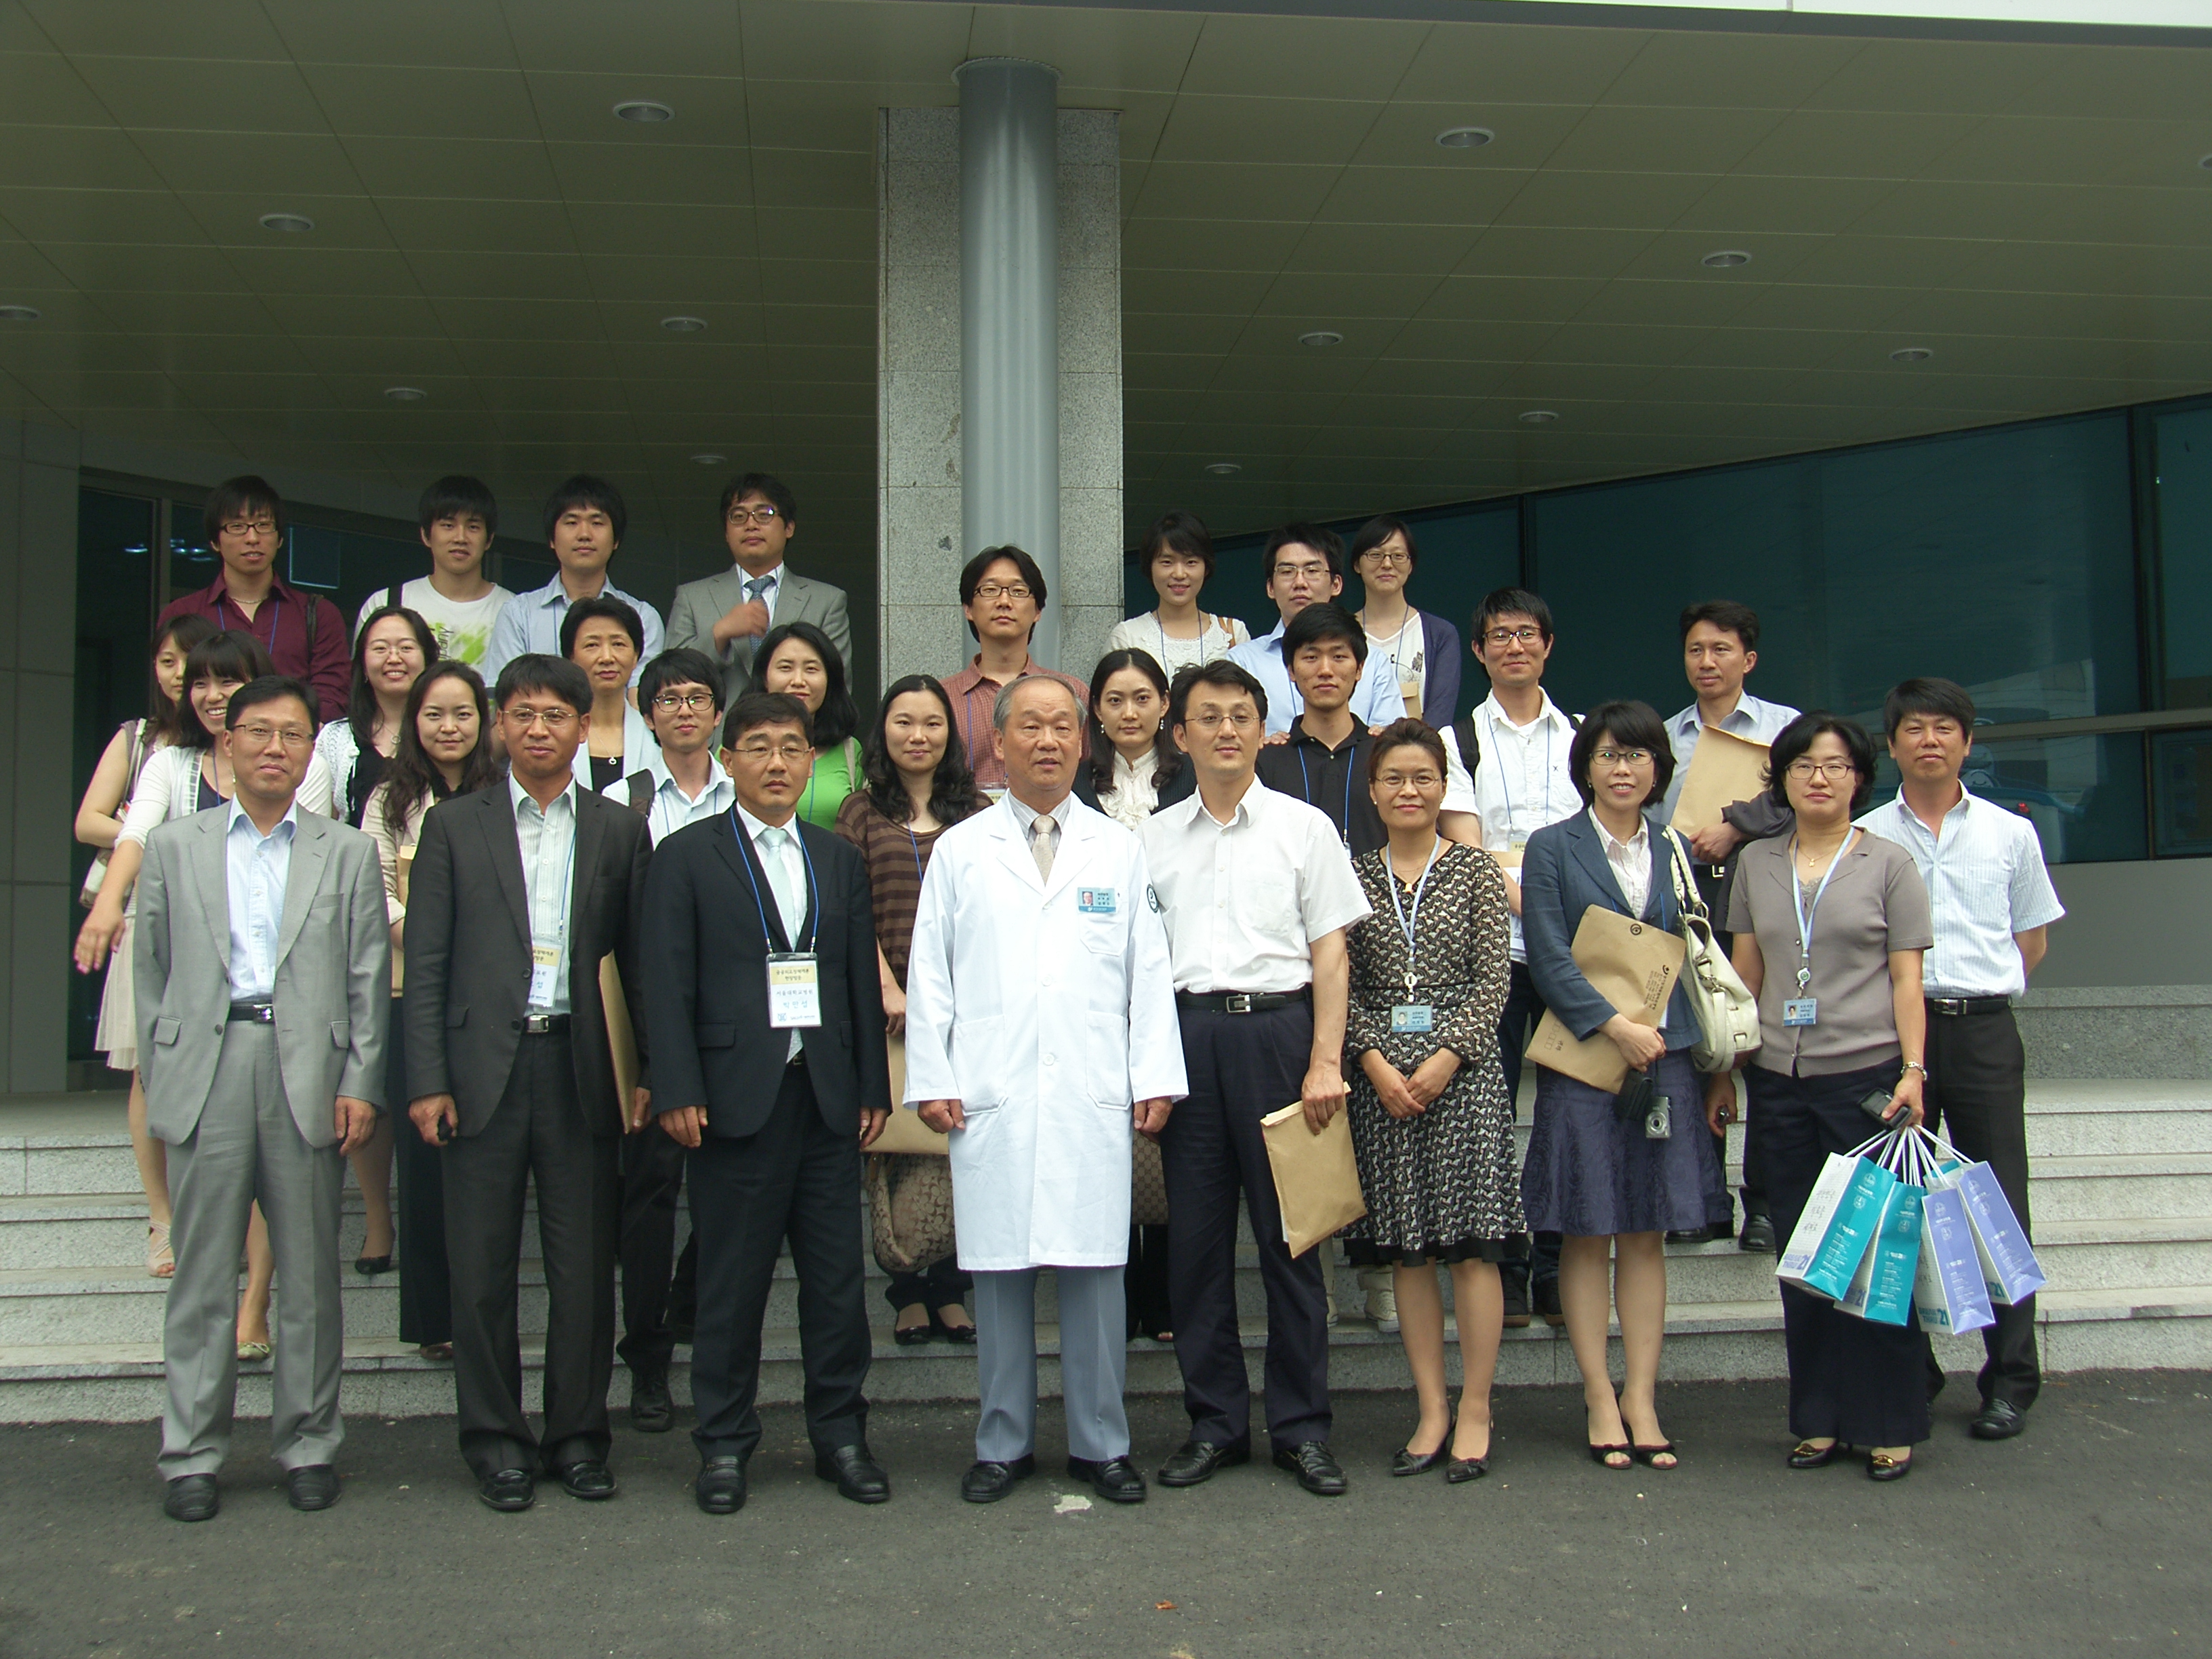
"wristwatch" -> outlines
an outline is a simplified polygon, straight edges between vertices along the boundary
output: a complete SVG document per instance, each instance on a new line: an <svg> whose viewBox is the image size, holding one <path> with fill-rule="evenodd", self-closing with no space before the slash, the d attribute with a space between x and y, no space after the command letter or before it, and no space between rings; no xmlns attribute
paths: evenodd
<svg viewBox="0 0 2212 1659"><path fill-rule="evenodd" d="M1930 1075L1926 1066L1920 1061L1909 1060L1903 1062L1903 1070L1918 1072L1925 1081Z"/></svg>

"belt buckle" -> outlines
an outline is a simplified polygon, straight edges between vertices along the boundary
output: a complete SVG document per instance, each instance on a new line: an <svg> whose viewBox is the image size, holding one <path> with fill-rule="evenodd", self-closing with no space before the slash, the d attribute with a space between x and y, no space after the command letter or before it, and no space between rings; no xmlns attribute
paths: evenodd
<svg viewBox="0 0 2212 1659"><path fill-rule="evenodd" d="M1252 1012L1252 994L1245 993L1225 994L1224 1000L1224 1011L1230 1013L1248 1013Z"/></svg>
<svg viewBox="0 0 2212 1659"><path fill-rule="evenodd" d="M526 1035L543 1035L548 1033L551 1028L552 1016L546 1014L526 1014L523 1022L523 1030Z"/></svg>
<svg viewBox="0 0 2212 1659"><path fill-rule="evenodd" d="M1951 1017L1962 1017L1966 1012L1966 1000L1955 998L1938 998L1931 1000L1938 1013Z"/></svg>
<svg viewBox="0 0 2212 1659"><path fill-rule="evenodd" d="M249 1018L253 1024L273 1024L274 1014L273 1003L256 1003L247 1005L250 1011Z"/></svg>

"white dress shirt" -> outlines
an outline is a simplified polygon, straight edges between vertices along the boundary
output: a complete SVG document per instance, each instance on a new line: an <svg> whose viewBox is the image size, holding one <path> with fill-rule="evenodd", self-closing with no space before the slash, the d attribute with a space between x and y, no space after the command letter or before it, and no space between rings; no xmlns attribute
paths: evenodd
<svg viewBox="0 0 2212 1659"><path fill-rule="evenodd" d="M641 768L633 768L631 776L640 769L651 774L653 784L647 816L653 842L656 847L677 830L727 811L735 803L734 787L726 771L710 762L707 783L696 799L685 794L669 771L656 744L650 762ZM628 775L609 785L601 793L624 805L630 805L630 786Z"/></svg>
<svg viewBox="0 0 2212 1659"><path fill-rule="evenodd" d="M791 951L810 950L814 941L807 935L808 884L805 855L799 842L800 821L796 813L781 827L767 825L739 804L732 805L763 870L769 874L772 898ZM803 1046L800 1030L793 1029L787 1053L787 1060L798 1058ZM773 848L763 843L763 836L773 831L780 844ZM765 939L766 949L772 953L778 949L772 936Z"/></svg>
<svg viewBox="0 0 2212 1659"><path fill-rule="evenodd" d="M1268 701L1264 729L1268 736L1285 732L1304 710L1303 698L1291 679L1282 651L1285 624L1279 622L1272 632L1228 651L1227 659L1249 671L1265 689ZM1389 657L1370 653L1348 705L1352 714L1366 726L1382 726L1404 716L1404 702Z"/></svg>
<svg viewBox="0 0 2212 1659"><path fill-rule="evenodd" d="M1310 942L1367 916L1371 910L1338 832L1323 812L1254 780L1225 824L1212 817L1198 793L1153 814L1140 829L1154 896L1164 911L1176 988L1181 992L1295 993L1312 981Z"/></svg>
<svg viewBox="0 0 2212 1659"><path fill-rule="evenodd" d="M765 584L757 589L757 597L767 612L769 629L772 629L775 624L777 599L781 591L783 564L780 562L774 568L757 576L745 571L742 566L737 567L737 573L749 598L756 592L753 585L757 582ZM754 638L752 642L756 647L767 630Z"/></svg>
<svg viewBox="0 0 2212 1659"><path fill-rule="evenodd" d="M1717 730L1765 745L1770 745L1787 725L1799 716L1800 711L1786 705L1766 702L1741 691L1736 707L1714 725ZM1705 723L1695 702L1667 721L1669 744L1675 764L1674 775L1661 805L1661 821L1670 823Z"/></svg>
<svg viewBox="0 0 2212 1659"><path fill-rule="evenodd" d="M2039 839L2030 820L1968 792L1961 786L1961 799L1945 815L1938 837L1912 812L1901 796L1857 819L1860 827L1903 848L1911 855L1929 892L1935 942L1923 960L1923 990L1928 998L2014 997L2026 991L2027 971L2014 935L2050 924L2066 915L2048 875Z"/></svg>
<svg viewBox="0 0 2212 1659"><path fill-rule="evenodd" d="M1640 817L1635 835L1626 843L1615 839L1592 807L1587 815L1600 836L1611 871L1620 889L1632 918L1643 916L1649 899L1651 869L1651 850L1648 821Z"/></svg>
<svg viewBox="0 0 2212 1659"><path fill-rule="evenodd" d="M576 830L575 788L573 783L543 810L510 772L507 782L515 817L533 950L550 946L556 951L550 1000L529 1000L530 1012L560 1015L570 1012L568 926L574 887Z"/></svg>
<svg viewBox="0 0 2212 1659"><path fill-rule="evenodd" d="M516 656L532 653L560 656L559 634L571 602L558 574L545 586L517 595L501 608L493 626L482 672L488 685L495 684L501 669ZM664 628L659 612L649 604L605 582L599 596L624 601L637 611L642 624L643 641L631 683L635 687L644 665L663 650Z"/></svg>
<svg viewBox="0 0 2212 1659"><path fill-rule="evenodd" d="M1471 782L1485 849L1494 853L1522 848L1535 830L1571 817L1583 807L1573 783L1570 759L1576 726L1544 693L1540 714L1525 726L1514 724L1492 694L1480 705L1471 716L1480 756ZM1510 915L1510 956L1514 962L1526 962L1526 950L1520 915ZM1517 866L1504 872L1518 883ZM1446 808L1456 810L1448 792Z"/></svg>
<svg viewBox="0 0 2212 1659"><path fill-rule="evenodd" d="M265 1000L272 995L292 849L299 820L296 799L277 824L264 836L234 799L228 805L225 840L228 916L230 999L234 1001Z"/></svg>

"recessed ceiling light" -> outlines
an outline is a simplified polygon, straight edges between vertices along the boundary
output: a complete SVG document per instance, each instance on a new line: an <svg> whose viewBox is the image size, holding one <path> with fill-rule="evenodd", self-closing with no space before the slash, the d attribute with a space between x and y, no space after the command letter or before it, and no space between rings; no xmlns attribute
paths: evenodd
<svg viewBox="0 0 2212 1659"><path fill-rule="evenodd" d="M383 394L387 399L400 403L411 403L424 400L428 395L425 389L404 385L389 386L384 389Z"/></svg>
<svg viewBox="0 0 2212 1659"><path fill-rule="evenodd" d="M693 464L704 467L714 467L726 465L726 456L713 453L702 453L690 455L690 459Z"/></svg>
<svg viewBox="0 0 2212 1659"><path fill-rule="evenodd" d="M2200 167L2209 171L2212 171L2212 153L2201 157L2199 164Z"/></svg>
<svg viewBox="0 0 2212 1659"><path fill-rule="evenodd" d="M27 323L40 320L42 314L39 309L31 307L18 305L0 306L0 322Z"/></svg>
<svg viewBox="0 0 2212 1659"><path fill-rule="evenodd" d="M708 325L705 319L692 316L679 315L663 318L659 325L665 331L678 333L704 331Z"/></svg>
<svg viewBox="0 0 2212 1659"><path fill-rule="evenodd" d="M1714 269L1733 269L1746 265L1751 262L1752 255L1747 252L1738 250L1720 250L1705 256L1700 262L1705 267Z"/></svg>
<svg viewBox="0 0 2212 1659"><path fill-rule="evenodd" d="M1923 347L1906 347L1892 351L1889 355L1892 361L1902 363L1916 363L1929 361L1934 354L1930 349Z"/></svg>
<svg viewBox="0 0 2212 1659"><path fill-rule="evenodd" d="M1338 331L1322 330L1303 333L1297 337L1298 343L1308 347L1322 348L1341 344L1345 337Z"/></svg>
<svg viewBox="0 0 2212 1659"><path fill-rule="evenodd" d="M312 232L315 228L313 220L305 216L283 212L273 212L261 216L258 222L263 228L275 232L295 234Z"/></svg>
<svg viewBox="0 0 2212 1659"><path fill-rule="evenodd" d="M1486 145L1494 140L1495 133L1492 130L1479 126L1466 126L1449 129L1438 133L1436 138L1437 144L1448 149L1471 149Z"/></svg>
<svg viewBox="0 0 2212 1659"><path fill-rule="evenodd" d="M1517 418L1522 422L1534 425L1547 424L1557 421L1559 417L1557 411L1545 409L1534 409L1522 412Z"/></svg>
<svg viewBox="0 0 2212 1659"><path fill-rule="evenodd" d="M611 110L614 115L628 122L642 125L654 125L665 123L673 119L676 113L672 107L664 103L652 100L629 100L616 104Z"/></svg>
<svg viewBox="0 0 2212 1659"><path fill-rule="evenodd" d="M1228 477L1242 472L1241 464L1226 461L1218 461L1214 463L1207 464L1205 469L1208 473L1221 477Z"/></svg>

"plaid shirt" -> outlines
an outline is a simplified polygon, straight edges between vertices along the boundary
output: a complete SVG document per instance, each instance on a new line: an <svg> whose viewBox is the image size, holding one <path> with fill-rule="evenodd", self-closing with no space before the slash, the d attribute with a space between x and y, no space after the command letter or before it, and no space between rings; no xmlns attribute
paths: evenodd
<svg viewBox="0 0 2212 1659"><path fill-rule="evenodd" d="M993 741L993 706L1003 684L983 674L979 653L963 672L939 680L952 701L959 734L978 787L996 793L1005 791L1007 781L1003 763L996 756ZM1072 690L1080 708L1086 711L1085 731L1088 732L1089 685L1073 677L1027 662L1017 679L1039 674L1059 681Z"/></svg>

